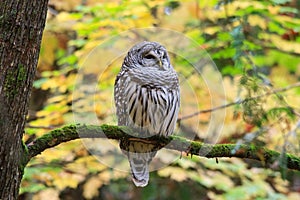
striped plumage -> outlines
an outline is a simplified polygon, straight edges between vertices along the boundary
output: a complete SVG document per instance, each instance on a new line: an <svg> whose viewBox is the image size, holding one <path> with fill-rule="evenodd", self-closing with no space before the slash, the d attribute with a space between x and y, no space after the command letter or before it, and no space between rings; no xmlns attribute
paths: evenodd
<svg viewBox="0 0 300 200"><path fill-rule="evenodd" d="M179 110L180 101L179 84L177 75L170 63L166 49L158 43L154 42L141 42L133 47L128 53L124 60L121 70L118 75L115 82L114 93L115 102L118 120L118 125L123 125L128 126L136 130L141 138L157 135L163 135L167 136L173 133L176 123ZM148 165L157 152L153 149L153 145L135 141L128 142L121 139L120 146L128 157L134 182L136 186L143 186L147 185L149 178L149 172Z"/></svg>

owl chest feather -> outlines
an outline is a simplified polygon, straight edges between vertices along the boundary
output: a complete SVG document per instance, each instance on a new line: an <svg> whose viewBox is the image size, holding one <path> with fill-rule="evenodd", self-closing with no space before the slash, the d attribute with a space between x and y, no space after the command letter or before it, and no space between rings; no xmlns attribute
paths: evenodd
<svg viewBox="0 0 300 200"><path fill-rule="evenodd" d="M168 135L172 134L176 123L179 107L179 90L177 77L166 76L163 78L158 75L154 79L155 75L151 74L152 79L149 79L150 74L144 74L137 76L131 74L133 73L128 73L122 80L118 80L121 89L119 96L122 96L123 102L123 106L119 107L122 111L124 125L126 125L138 130L145 137L158 134L164 135ZM168 84L164 83L168 81Z"/></svg>

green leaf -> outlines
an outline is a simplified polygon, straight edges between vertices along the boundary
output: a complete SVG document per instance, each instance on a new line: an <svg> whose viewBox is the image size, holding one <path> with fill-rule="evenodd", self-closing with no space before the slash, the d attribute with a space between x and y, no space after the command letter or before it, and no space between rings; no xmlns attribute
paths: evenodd
<svg viewBox="0 0 300 200"><path fill-rule="evenodd" d="M33 86L34 87L38 89L41 88L41 87L44 83L48 81L48 79L46 78L41 78L39 79L34 81Z"/></svg>
<svg viewBox="0 0 300 200"><path fill-rule="evenodd" d="M285 4L292 1L290 0L271 0L273 3L278 4Z"/></svg>
<svg viewBox="0 0 300 200"><path fill-rule="evenodd" d="M236 49L234 48L229 48L231 47L223 49L222 49L212 55L213 59L226 58L231 58L235 55L236 51Z"/></svg>
<svg viewBox="0 0 300 200"><path fill-rule="evenodd" d="M271 21L268 23L268 27L270 32L274 32L281 35L285 33L285 30L282 26L282 24L276 21Z"/></svg>
<svg viewBox="0 0 300 200"><path fill-rule="evenodd" d="M59 66L60 65L67 64L72 65L76 64L76 63L78 60L77 56L73 55L69 55L69 56L64 57L58 61Z"/></svg>
<svg viewBox="0 0 300 200"><path fill-rule="evenodd" d="M35 184L29 184L29 185L25 187L21 187L20 190L20 194L25 193L33 193L33 194L38 192L47 188L48 187L42 184L37 183Z"/></svg>
<svg viewBox="0 0 300 200"><path fill-rule="evenodd" d="M69 45L73 45L79 48L83 47L87 42L85 39L78 39L76 40L71 40L69 43Z"/></svg>
<svg viewBox="0 0 300 200"><path fill-rule="evenodd" d="M36 134L37 130L34 128L25 128L25 130L26 134L31 135Z"/></svg>
<svg viewBox="0 0 300 200"><path fill-rule="evenodd" d="M280 7L280 11L278 12L283 13L291 13L298 14L298 9L290 7Z"/></svg>
<svg viewBox="0 0 300 200"><path fill-rule="evenodd" d="M219 40L224 41L230 41L232 38L230 33L226 32L219 32L217 36Z"/></svg>
<svg viewBox="0 0 300 200"><path fill-rule="evenodd" d="M295 115L292 108L290 107L278 107L270 109L267 113L267 115L274 119L279 118L281 114L285 113L286 115L292 119L296 118L295 117Z"/></svg>
<svg viewBox="0 0 300 200"><path fill-rule="evenodd" d="M242 72L243 72L241 68L238 68L231 65L228 65L224 67L221 69L222 74L225 75L230 75L234 76L235 75L242 74Z"/></svg>

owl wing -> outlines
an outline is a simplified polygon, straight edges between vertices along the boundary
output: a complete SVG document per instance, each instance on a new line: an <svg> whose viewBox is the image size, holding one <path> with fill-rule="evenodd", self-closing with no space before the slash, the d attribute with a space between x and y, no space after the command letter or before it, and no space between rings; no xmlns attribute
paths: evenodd
<svg viewBox="0 0 300 200"><path fill-rule="evenodd" d="M124 70L122 70L117 76L115 81L114 90L114 101L115 99L116 112L118 120L118 125L121 126L127 126L128 124L127 103L127 99L125 95L125 91L128 85L129 79L129 78L126 71Z"/></svg>

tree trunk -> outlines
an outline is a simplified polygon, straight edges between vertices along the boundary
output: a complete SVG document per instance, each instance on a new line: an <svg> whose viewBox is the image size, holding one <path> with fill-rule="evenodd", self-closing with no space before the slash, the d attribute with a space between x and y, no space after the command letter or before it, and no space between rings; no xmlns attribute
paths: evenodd
<svg viewBox="0 0 300 200"><path fill-rule="evenodd" d="M26 150L22 143L22 139L26 118L29 98L36 70L38 59L42 34L45 24L48 0L1 0L0 5L0 200L13 199L17 199L20 184L23 173L22 159Z"/></svg>

